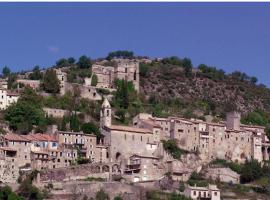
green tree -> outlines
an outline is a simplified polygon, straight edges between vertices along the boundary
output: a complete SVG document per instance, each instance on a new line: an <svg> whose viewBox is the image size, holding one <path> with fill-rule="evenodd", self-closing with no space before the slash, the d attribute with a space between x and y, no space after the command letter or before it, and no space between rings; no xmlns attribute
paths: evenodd
<svg viewBox="0 0 270 200"><path fill-rule="evenodd" d="M12 190L9 186L3 186L5 187L1 187L0 190L0 199L3 200L23 200L23 198L18 195L14 192Z"/></svg>
<svg viewBox="0 0 270 200"><path fill-rule="evenodd" d="M252 84L256 84L258 80L256 77L252 77L251 76L250 81Z"/></svg>
<svg viewBox="0 0 270 200"><path fill-rule="evenodd" d="M242 172L240 177L241 183L247 183L253 181L262 177L263 175L263 170L260 163L256 160L253 160L253 159L249 161L246 161L241 171Z"/></svg>
<svg viewBox="0 0 270 200"><path fill-rule="evenodd" d="M100 189L96 194L96 200L109 200L110 199L108 194L102 189Z"/></svg>
<svg viewBox="0 0 270 200"><path fill-rule="evenodd" d="M8 77L7 83L8 85L8 89L11 89L16 88L17 84L16 85L17 75L12 73L12 75L11 73Z"/></svg>
<svg viewBox="0 0 270 200"><path fill-rule="evenodd" d="M70 64L68 60L64 58L62 58L57 61L56 62L56 66L59 67L65 67L70 66Z"/></svg>
<svg viewBox="0 0 270 200"><path fill-rule="evenodd" d="M68 59L68 63L71 65L75 64L76 60L72 57L69 57Z"/></svg>
<svg viewBox="0 0 270 200"><path fill-rule="evenodd" d="M166 141L164 140L162 140L162 143L165 151L169 153L169 154L173 156L172 157L176 159L180 159L182 154L185 153L186 153L186 151L179 148L177 144L177 141L174 139L170 139Z"/></svg>
<svg viewBox="0 0 270 200"><path fill-rule="evenodd" d="M31 88L26 87L22 94L17 103L10 106L9 106L5 112L4 118L8 121L10 126L13 130L17 130L22 133L27 133L33 129L33 126L37 126L41 128L41 129L45 127L46 125L46 121L45 114L42 108L41 101L42 103L41 97L36 94Z"/></svg>
<svg viewBox="0 0 270 200"><path fill-rule="evenodd" d="M98 82L98 78L94 73L92 76L91 82L91 86L96 86Z"/></svg>
<svg viewBox="0 0 270 200"><path fill-rule="evenodd" d="M60 82L57 77L55 70L51 69L50 69L46 71L44 76L43 83L43 87L44 91L49 92L47 93L52 93L54 94L59 93L60 89Z"/></svg>
<svg viewBox="0 0 270 200"><path fill-rule="evenodd" d="M191 76L192 72L192 63L190 59L188 58L184 58L182 61L182 65L183 65L186 76Z"/></svg>
<svg viewBox="0 0 270 200"><path fill-rule="evenodd" d="M41 74L39 66L35 66L33 69L33 71L29 76L30 79L33 80L40 80L42 78L42 74Z"/></svg>
<svg viewBox="0 0 270 200"><path fill-rule="evenodd" d="M10 76L11 71L9 67L5 66L2 70L2 73L6 78L9 74Z"/></svg>
<svg viewBox="0 0 270 200"><path fill-rule="evenodd" d="M122 50L124 51L119 50L118 51L114 51L109 53L107 57L108 60L110 60L114 58L118 58L129 59L134 58L134 53L132 51Z"/></svg>
<svg viewBox="0 0 270 200"><path fill-rule="evenodd" d="M80 66L78 67L82 69L89 68L93 65L92 64L91 59L84 55L80 57L78 62L77 65Z"/></svg>
<svg viewBox="0 0 270 200"><path fill-rule="evenodd" d="M92 122L90 122L82 124L81 128L81 132L82 131L87 134L95 134L99 140L102 136L100 132L99 128L96 124Z"/></svg>
<svg viewBox="0 0 270 200"><path fill-rule="evenodd" d="M144 63L140 63L139 67L140 75L140 76L147 77L149 76L149 66L148 65Z"/></svg>
<svg viewBox="0 0 270 200"><path fill-rule="evenodd" d="M80 123L78 118L76 112L75 113L71 115L70 120L70 129L77 132L78 131L80 130Z"/></svg>

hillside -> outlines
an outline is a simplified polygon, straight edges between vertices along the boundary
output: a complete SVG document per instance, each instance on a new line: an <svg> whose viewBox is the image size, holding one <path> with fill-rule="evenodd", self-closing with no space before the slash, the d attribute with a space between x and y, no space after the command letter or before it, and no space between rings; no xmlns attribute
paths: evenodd
<svg viewBox="0 0 270 200"><path fill-rule="evenodd" d="M173 63L169 60L165 61L157 61L150 64L141 64L141 73L140 80L141 92L148 97L150 102L155 103L163 104L165 109L169 109L168 112L173 112L185 114L194 115L192 114L202 115L211 114L224 116L224 112L234 109L238 110L243 114L256 110L264 110L268 112L270 111L270 90L263 85L256 85L257 79L254 77L248 77L245 73L237 72L230 74L225 74L223 70L218 70L215 68L204 65L200 65L199 68L187 68L181 63ZM168 108L178 103L178 111L176 105L174 110Z"/></svg>

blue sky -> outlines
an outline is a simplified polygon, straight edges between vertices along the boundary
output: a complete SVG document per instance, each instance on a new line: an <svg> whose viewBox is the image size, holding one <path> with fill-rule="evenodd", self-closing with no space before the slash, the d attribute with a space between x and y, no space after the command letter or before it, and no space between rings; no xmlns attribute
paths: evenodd
<svg viewBox="0 0 270 200"><path fill-rule="evenodd" d="M31 69L36 65L43 67L53 65L58 58L72 56L76 58L84 54L93 58L106 56L109 51L126 49L134 51L136 55L146 55L152 57L160 57L171 56L188 57L192 59L194 66L203 63L223 69L227 72L239 70L258 77L260 82L270 86L270 80L268 76L270 72L269 64L270 46L270 3L0 3L0 67L7 65L14 71Z"/></svg>

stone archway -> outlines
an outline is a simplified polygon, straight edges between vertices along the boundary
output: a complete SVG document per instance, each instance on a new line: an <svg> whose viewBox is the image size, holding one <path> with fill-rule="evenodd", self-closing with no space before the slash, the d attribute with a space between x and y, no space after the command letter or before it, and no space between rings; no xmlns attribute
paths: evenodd
<svg viewBox="0 0 270 200"><path fill-rule="evenodd" d="M120 151L119 153L118 151L115 156L116 161L118 161L120 159L121 155Z"/></svg>
<svg viewBox="0 0 270 200"><path fill-rule="evenodd" d="M116 164L115 163L112 167L112 172L115 173L120 172L119 166Z"/></svg>
<svg viewBox="0 0 270 200"><path fill-rule="evenodd" d="M101 171L101 169L99 165L96 165L92 167L93 174L94 173L100 173Z"/></svg>
<svg viewBox="0 0 270 200"><path fill-rule="evenodd" d="M110 172L110 167L107 165L103 165L102 168L102 172Z"/></svg>

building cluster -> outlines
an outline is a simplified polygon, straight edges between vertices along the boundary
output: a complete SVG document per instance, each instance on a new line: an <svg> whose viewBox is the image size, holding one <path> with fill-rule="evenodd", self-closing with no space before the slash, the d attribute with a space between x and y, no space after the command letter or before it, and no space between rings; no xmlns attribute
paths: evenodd
<svg viewBox="0 0 270 200"><path fill-rule="evenodd" d="M97 144L96 136L91 134L85 134L81 132L72 132L56 131L55 133L49 134L31 134L25 135L11 134L1 135L0 160L0 181L5 182L16 182L19 176L19 172L36 169L37 170L60 168L69 166L75 163L77 159L86 159L91 162L107 162L106 146L98 145Z"/></svg>
<svg viewBox="0 0 270 200"><path fill-rule="evenodd" d="M104 139L104 144L108 145L108 154L111 161L121 162L126 164L126 172L132 172L133 176L133 181L151 180L162 176L162 173L156 176L152 173L171 169L177 180L187 180L191 172L187 169L180 170L176 167L177 161L172 162L172 158L165 153L162 144L161 140L173 139L176 141L179 148L191 153L198 154L202 163L208 163L215 159L224 159L242 163L249 159L255 159L260 162L269 159L270 149L270 143L264 131L264 126L242 125L240 122L240 117L239 113L235 112L228 113L226 121L219 123L211 123L200 120L179 118L175 117L161 118L154 117L150 114L142 113L133 118L133 126L125 126L113 125L111 119L112 112L109 102L105 98L101 112L100 125ZM148 163L148 166L141 163Z"/></svg>

